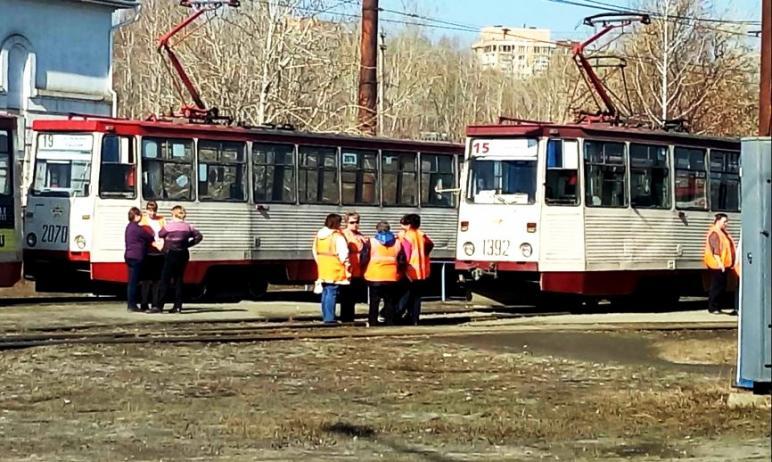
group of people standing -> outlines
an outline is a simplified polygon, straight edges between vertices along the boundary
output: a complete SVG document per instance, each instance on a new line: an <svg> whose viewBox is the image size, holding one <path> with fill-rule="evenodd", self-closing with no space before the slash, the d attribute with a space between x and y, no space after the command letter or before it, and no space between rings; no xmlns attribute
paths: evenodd
<svg viewBox="0 0 772 462"><path fill-rule="evenodd" d="M366 288L369 293L369 325L418 324L421 308L421 298L425 290L426 281L430 275L430 254L434 245L431 239L420 229L421 220L418 214L407 214L400 219L401 230L395 235L387 221L378 221L373 238L365 237L360 231L360 214L350 211L343 217L338 214L329 214L326 218L324 227L319 230L314 240L312 249L318 272L317 284L320 288L322 297L321 304L323 321L329 324L336 323L335 313L336 303L340 301L340 322L354 322L355 303L363 300ZM383 301L383 311L379 309Z"/></svg>
<svg viewBox="0 0 772 462"><path fill-rule="evenodd" d="M203 236L197 229L185 221L186 211L181 205L174 206L171 210L172 219L168 221L158 213L158 207L156 201L148 201L144 215L138 207L132 207L128 213L128 222L125 232L125 251L124 258L128 268L128 280L127 291L128 311L133 312L162 313L164 301L171 286L174 288L174 303L170 313L180 313L182 309L184 272L190 257L188 249L202 241ZM142 300L138 306L138 291Z"/></svg>

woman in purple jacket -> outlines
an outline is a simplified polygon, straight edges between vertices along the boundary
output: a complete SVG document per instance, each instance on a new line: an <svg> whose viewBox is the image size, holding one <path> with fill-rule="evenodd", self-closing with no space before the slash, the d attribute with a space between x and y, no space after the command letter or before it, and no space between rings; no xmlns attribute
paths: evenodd
<svg viewBox="0 0 772 462"><path fill-rule="evenodd" d="M137 305L137 293L139 282L139 278L142 264L147 252L147 248L155 238L143 230L139 223L142 217L141 211L136 207L132 207L128 213L128 223L125 230L125 249L124 258L128 268L127 300L128 304L128 311L133 312L140 311Z"/></svg>
<svg viewBox="0 0 772 462"><path fill-rule="evenodd" d="M177 205L171 209L172 215L172 221L166 223L159 233L159 237L164 240L164 249L165 256L160 285L154 305L149 313L159 313L163 311L163 302L170 285L173 281L175 290L173 307L170 313L180 313L182 308L183 288L183 280L185 269L189 260L189 248L201 242L203 237L199 231L185 221L186 211L182 206Z"/></svg>

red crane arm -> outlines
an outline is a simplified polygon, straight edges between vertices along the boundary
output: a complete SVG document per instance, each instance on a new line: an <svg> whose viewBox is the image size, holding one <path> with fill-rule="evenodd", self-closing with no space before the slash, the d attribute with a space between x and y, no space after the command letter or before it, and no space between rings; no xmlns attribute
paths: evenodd
<svg viewBox="0 0 772 462"><path fill-rule="evenodd" d="M605 86L583 53L586 47L595 42L608 33L613 30L628 24L618 24L616 25L608 25L582 43L575 45L573 49L573 56L580 70L586 77L592 85L591 90L595 91L601 99L606 108L607 116L616 117L618 113L616 106L606 90Z"/></svg>
<svg viewBox="0 0 772 462"><path fill-rule="evenodd" d="M183 29L202 15L209 10L201 8L195 11L184 20L160 38L158 42L158 50L166 53L180 80L184 85L196 106L196 108L205 111L206 107L197 89L187 73L179 59L170 46L170 40Z"/></svg>
<svg viewBox="0 0 772 462"><path fill-rule="evenodd" d="M183 117L190 119L203 120L207 122L218 120L231 120L227 117L220 116L217 108L207 108L199 92L171 45L171 39L205 13L215 11L224 6L239 7L240 0L180 0L180 6L194 8L192 13L168 32L159 38L157 50L161 53L165 53L176 73L192 100L193 104L183 104L181 109ZM180 93L180 97L185 98L176 82L175 86Z"/></svg>
<svg viewBox="0 0 772 462"><path fill-rule="evenodd" d="M650 24L650 19L648 15L620 13L618 14L601 14L585 18L584 24L592 26L599 22L604 27L592 36L583 42L574 46L572 50L574 60L578 67L580 72L590 86L590 90L595 92L600 98L605 108L600 114L602 118L617 121L619 117L618 110L611 97L608 90L587 59L584 54L585 49L590 45L613 30L627 26L635 22L640 22L644 24Z"/></svg>

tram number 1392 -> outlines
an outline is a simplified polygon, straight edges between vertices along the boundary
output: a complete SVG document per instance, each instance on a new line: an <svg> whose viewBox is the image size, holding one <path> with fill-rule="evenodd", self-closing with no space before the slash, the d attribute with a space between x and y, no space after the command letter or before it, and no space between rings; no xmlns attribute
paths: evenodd
<svg viewBox="0 0 772 462"><path fill-rule="evenodd" d="M510 247L510 240L483 240L483 245L482 250L484 255L493 256L508 256L508 252Z"/></svg>
<svg viewBox="0 0 772 462"><path fill-rule="evenodd" d="M41 240L44 243L61 243L66 244L68 241L68 226L64 225L43 225Z"/></svg>

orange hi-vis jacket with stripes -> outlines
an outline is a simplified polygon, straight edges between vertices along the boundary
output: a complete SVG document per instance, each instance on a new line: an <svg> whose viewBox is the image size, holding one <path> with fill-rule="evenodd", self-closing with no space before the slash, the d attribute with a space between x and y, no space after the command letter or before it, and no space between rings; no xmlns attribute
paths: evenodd
<svg viewBox="0 0 772 462"><path fill-rule="evenodd" d="M341 261L336 248L336 238L343 237L341 231L334 231L324 238L315 237L314 244L318 274L318 278L323 281L332 283L346 281L348 277L344 263Z"/></svg>
<svg viewBox="0 0 772 462"><path fill-rule="evenodd" d="M354 278L358 278L362 277L362 271L359 256L366 242L366 238L360 233L355 233L351 230L345 229L343 233L346 239L349 251L349 258L351 277Z"/></svg>
<svg viewBox="0 0 772 462"><path fill-rule="evenodd" d="M724 268L728 270L732 269L735 264L736 254L735 244L731 236L715 225L712 225L706 236L704 252L704 262L707 267L714 270L720 270L721 268L714 257L714 255L719 256ZM715 253L710 241L712 236L715 233L719 240L719 251Z"/></svg>
<svg viewBox="0 0 772 462"><path fill-rule="evenodd" d="M364 273L364 279L369 282L396 282L400 280L400 275L398 265L398 258L402 248L400 241L396 240L391 246L385 246L375 239L371 237L370 242L370 258Z"/></svg>
<svg viewBox="0 0 772 462"><path fill-rule="evenodd" d="M399 233L399 238L408 242L411 248L406 274L409 280L414 281L428 279L430 274L430 260L425 251L425 244L427 237L421 230L410 229Z"/></svg>

